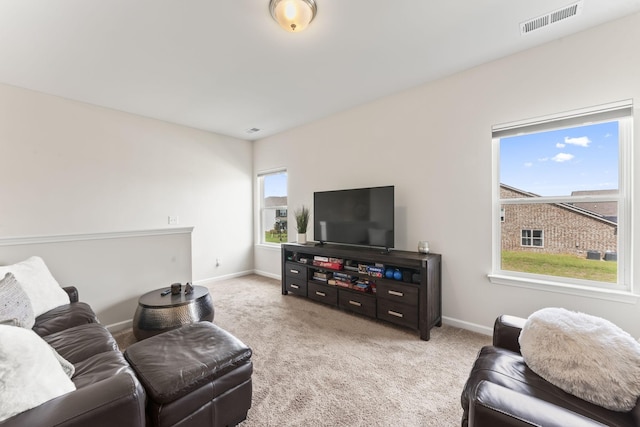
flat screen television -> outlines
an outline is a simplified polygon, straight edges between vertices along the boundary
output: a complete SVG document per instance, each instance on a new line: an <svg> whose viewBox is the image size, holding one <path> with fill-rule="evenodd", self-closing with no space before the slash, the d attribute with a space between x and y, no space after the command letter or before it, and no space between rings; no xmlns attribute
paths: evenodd
<svg viewBox="0 0 640 427"><path fill-rule="evenodd" d="M394 247L394 186L377 187L315 192L314 197L314 239L322 243L328 242L353 245L379 247L388 249Z"/></svg>

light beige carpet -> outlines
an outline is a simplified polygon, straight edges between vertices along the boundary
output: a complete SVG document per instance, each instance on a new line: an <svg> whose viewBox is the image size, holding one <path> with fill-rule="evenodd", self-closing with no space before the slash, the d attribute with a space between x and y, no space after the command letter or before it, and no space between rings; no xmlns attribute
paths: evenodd
<svg viewBox="0 0 640 427"><path fill-rule="evenodd" d="M235 335L253 349L253 403L243 427L270 426L459 426L461 417L460 394L476 355L482 346L490 343L490 337L447 326L432 329L430 341L421 341L417 332L355 315L298 297L281 295L280 281L257 276L247 276L218 282L210 286L215 308L215 323ZM129 330L115 335L122 349L132 342L133 336Z"/></svg>

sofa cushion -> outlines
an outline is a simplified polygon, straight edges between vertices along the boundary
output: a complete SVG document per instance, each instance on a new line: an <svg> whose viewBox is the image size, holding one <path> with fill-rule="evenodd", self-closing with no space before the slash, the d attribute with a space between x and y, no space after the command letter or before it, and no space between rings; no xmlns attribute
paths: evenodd
<svg viewBox="0 0 640 427"><path fill-rule="evenodd" d="M104 326L96 323L80 325L42 337L48 343L63 357L76 366L79 362L99 353L118 351L118 347L114 338Z"/></svg>
<svg viewBox="0 0 640 427"><path fill-rule="evenodd" d="M532 314L526 321L519 338L521 352L527 365L536 373L561 389L582 399L615 411L629 411L634 408L640 394L640 344L627 333L606 319L582 313L574 312L561 308L545 308Z"/></svg>
<svg viewBox="0 0 640 427"><path fill-rule="evenodd" d="M40 257L35 256L23 261L12 265L0 267L0 277L4 277L7 272L11 272L23 288L30 300L35 316L38 316L58 306L70 303L69 296L60 286L51 274L44 262Z"/></svg>
<svg viewBox="0 0 640 427"><path fill-rule="evenodd" d="M123 372L127 372L132 375L135 375L129 364L126 361L122 353L118 351L110 351L100 353L90 356L75 364L76 370L75 376L72 379L78 390L99 382Z"/></svg>
<svg viewBox="0 0 640 427"><path fill-rule="evenodd" d="M14 319L14 325L30 329L33 327L35 320L33 309L28 296L17 281L12 273L7 273L4 277L0 279L0 322Z"/></svg>
<svg viewBox="0 0 640 427"><path fill-rule="evenodd" d="M62 331L79 325L91 323L98 323L98 320L93 310L88 304L80 302L67 304L57 307L35 318L35 323L32 329L39 335L43 336Z"/></svg>
<svg viewBox="0 0 640 427"><path fill-rule="evenodd" d="M0 371L1 384L0 391L0 421L38 406L47 401L75 390L74 384L67 376L48 345L36 334L31 330L19 327L0 325Z"/></svg>

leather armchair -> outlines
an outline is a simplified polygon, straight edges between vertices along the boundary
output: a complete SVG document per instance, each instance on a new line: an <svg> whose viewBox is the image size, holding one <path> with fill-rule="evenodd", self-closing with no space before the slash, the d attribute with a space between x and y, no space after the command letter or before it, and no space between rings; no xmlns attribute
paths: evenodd
<svg viewBox="0 0 640 427"><path fill-rule="evenodd" d="M595 405L563 391L545 380L529 369L520 353L518 338L525 321L521 318L503 315L497 318L494 326L493 345L482 348L479 353L463 390L461 398L463 413L461 424L463 427L528 426L548 426L553 427L580 426L612 426L617 427L640 426L640 404L629 412L617 412Z"/></svg>

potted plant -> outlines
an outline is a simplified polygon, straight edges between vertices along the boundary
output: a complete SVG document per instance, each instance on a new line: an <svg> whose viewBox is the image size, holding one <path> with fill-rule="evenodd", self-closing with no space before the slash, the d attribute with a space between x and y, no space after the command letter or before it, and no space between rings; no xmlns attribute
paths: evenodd
<svg viewBox="0 0 640 427"><path fill-rule="evenodd" d="M306 243L306 233L308 225L310 213L309 209L303 205L300 209L295 210L294 214L296 222L297 234L298 232L297 241L298 243L302 244Z"/></svg>

